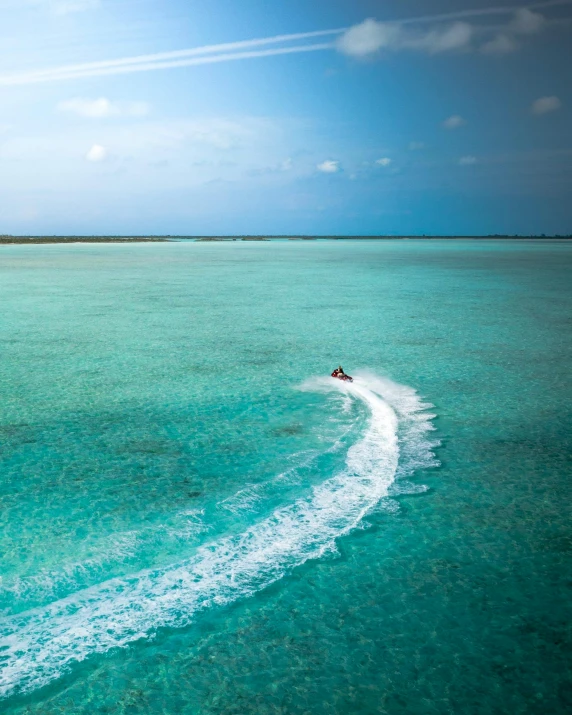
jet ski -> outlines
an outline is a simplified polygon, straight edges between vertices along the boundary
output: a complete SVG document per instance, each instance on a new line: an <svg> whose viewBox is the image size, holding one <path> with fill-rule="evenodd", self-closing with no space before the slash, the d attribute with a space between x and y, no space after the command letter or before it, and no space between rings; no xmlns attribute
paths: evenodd
<svg viewBox="0 0 572 715"><path fill-rule="evenodd" d="M344 373L343 369L341 367L337 368L331 373L331 377L347 382L353 382L353 378L350 376Z"/></svg>

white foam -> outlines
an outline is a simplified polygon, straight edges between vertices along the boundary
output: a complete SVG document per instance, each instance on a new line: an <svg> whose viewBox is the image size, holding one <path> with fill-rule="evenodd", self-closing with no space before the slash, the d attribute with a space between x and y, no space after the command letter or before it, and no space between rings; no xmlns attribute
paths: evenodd
<svg viewBox="0 0 572 715"><path fill-rule="evenodd" d="M277 493L295 485L299 485L305 470L311 467L320 456L337 452L342 448L344 439L354 427L354 422L347 426L332 445L323 451L311 450L301 452L291 457L296 463L286 470L268 480L258 483L249 483L229 497L219 502L216 508L230 512L235 516L245 515L256 511L260 506L265 504L269 497L276 497Z"/></svg>
<svg viewBox="0 0 572 715"><path fill-rule="evenodd" d="M91 546L96 553L81 560L60 564L57 569L44 568L32 575L18 576L10 579L0 576L0 601L10 596L15 602L12 607L29 606L34 600L46 602L61 595L62 590L70 591L85 587L106 569L119 566L135 559L152 543L160 540L163 545L170 542L189 542L199 535L208 531L208 527L202 520L203 511L186 510L178 513L169 519L168 523L149 526L140 530L118 533L110 537L103 538Z"/></svg>
<svg viewBox="0 0 572 715"><path fill-rule="evenodd" d="M250 483L233 494L218 503L216 508L228 511L235 516L254 511L276 487L280 483L288 484L294 481L301 470L311 465L319 455L318 451L313 450L301 452L290 458L297 461L293 466L270 479L259 483Z"/></svg>
<svg viewBox="0 0 572 715"><path fill-rule="evenodd" d="M199 611L250 595L274 582L290 569L335 549L335 540L355 528L388 492L397 472L399 459L398 414L418 414L419 402L407 413L404 405L412 394L399 393L395 409L380 396L381 388L373 390L370 378L364 377L349 385L331 379L313 381L312 388L339 390L353 399L361 400L369 408L370 418L363 437L349 449L344 470L312 489L310 495L279 508L238 535L222 538L199 547L191 559L166 568L140 572L132 576L108 581L51 604L3 620L0 625L5 637L0 643L0 694L7 695L16 691L22 692L42 686L65 672L73 663L148 636L161 627L180 627L191 623Z"/></svg>
<svg viewBox="0 0 572 715"><path fill-rule="evenodd" d="M413 475L415 471L439 466L439 462L434 455L434 449L440 445L440 441L429 436L435 429L432 420L437 416L429 412L434 406L430 403L424 402L413 388L396 383L387 378L380 377L370 372L362 371L357 373L361 380L365 382L370 390L383 399L395 410L399 423L398 434L400 450L400 459L396 479ZM416 486L414 491L425 490L420 486ZM402 485L401 493L405 493L405 485Z"/></svg>

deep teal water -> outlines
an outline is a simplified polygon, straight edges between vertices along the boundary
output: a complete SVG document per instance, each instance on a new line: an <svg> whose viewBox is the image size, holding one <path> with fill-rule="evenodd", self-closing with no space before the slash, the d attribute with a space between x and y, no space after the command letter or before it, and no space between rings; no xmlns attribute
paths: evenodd
<svg viewBox="0 0 572 715"><path fill-rule="evenodd" d="M284 713L567 713L572 709L572 544L570 524L572 245L564 242L503 241L285 242L268 243L6 246L0 249L0 671L3 713ZM340 362L359 379L347 390L324 377Z"/></svg>

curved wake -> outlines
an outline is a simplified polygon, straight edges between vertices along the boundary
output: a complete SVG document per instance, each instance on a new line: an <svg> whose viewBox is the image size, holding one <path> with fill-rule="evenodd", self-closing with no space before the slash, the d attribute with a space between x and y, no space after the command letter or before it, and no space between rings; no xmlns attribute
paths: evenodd
<svg viewBox="0 0 572 715"><path fill-rule="evenodd" d="M354 529L388 492L397 476L409 474L418 466L434 466L433 445L426 437L432 418L413 390L370 375L361 375L352 385L327 378L305 383L302 389L340 390L350 399L361 401L369 410L369 421L362 438L348 449L345 466L339 473L314 487L309 494L277 509L239 534L219 539L199 547L192 558L165 568L143 571L134 575L110 580L43 607L0 620L0 628L4 636L0 644L0 696L39 688L64 673L73 663L148 636L160 627L182 627L192 622L198 612L215 605L223 605L252 594L278 580L289 570L334 549L336 539Z"/></svg>

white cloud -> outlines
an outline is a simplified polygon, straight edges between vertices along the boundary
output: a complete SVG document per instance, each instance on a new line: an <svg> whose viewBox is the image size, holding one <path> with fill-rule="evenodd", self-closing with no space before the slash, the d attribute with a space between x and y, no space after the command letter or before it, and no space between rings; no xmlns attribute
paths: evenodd
<svg viewBox="0 0 572 715"><path fill-rule="evenodd" d="M376 160L375 164L385 167L389 166L392 162L392 159L387 157L386 157Z"/></svg>
<svg viewBox="0 0 572 715"><path fill-rule="evenodd" d="M544 28L546 21L543 15L534 12L526 8L520 8L515 11L513 19L508 26L509 30L516 34L535 34L539 32Z"/></svg>
<svg viewBox="0 0 572 715"><path fill-rule="evenodd" d="M87 153L85 158L91 162L100 162L106 159L108 155L107 149L103 146L95 143Z"/></svg>
<svg viewBox="0 0 572 715"><path fill-rule="evenodd" d="M505 55L514 52L519 46L514 35L533 35L542 31L546 24L546 20L543 15L532 11L527 8L519 8L514 12L512 20L506 24L501 32L485 43L481 46L480 50L483 54L494 55Z"/></svg>
<svg viewBox="0 0 572 715"><path fill-rule="evenodd" d="M355 57L365 57L373 55L384 49L396 51L401 50L413 50L426 52L432 54L463 49L467 49L470 45L473 32L472 26L465 22L455 22L449 25L435 27L428 30L415 30L396 23L388 23L380 22L370 18L350 28L339 37L336 43L336 48L343 54Z"/></svg>
<svg viewBox="0 0 572 715"><path fill-rule="evenodd" d="M477 163L477 159L476 157L471 155L466 155L468 156L464 156L459 159L459 165L462 166L469 166L473 165Z"/></svg>
<svg viewBox="0 0 572 715"><path fill-rule="evenodd" d="M149 105L143 102L139 102L115 103L106 98L102 97L94 100L78 98L60 102L57 106L58 111L73 113L78 116L88 118L107 118L115 116L119 116L142 117L149 113Z"/></svg>
<svg viewBox="0 0 572 715"><path fill-rule="evenodd" d="M425 51L430 54L438 54L438 53L458 50L469 49L473 33L473 29L471 25L465 22L458 21L447 27L441 27L433 29L427 32L409 36L404 38L402 43L403 47Z"/></svg>
<svg viewBox="0 0 572 715"><path fill-rule="evenodd" d="M562 104L560 99L555 96L548 96L537 99L532 105L531 110L533 114L542 115L556 111L561 108Z"/></svg>
<svg viewBox="0 0 572 715"><path fill-rule="evenodd" d="M343 54L355 57L366 57L374 55L382 50L393 51L413 50L434 54L455 51L466 51L474 49L473 40L475 34L486 34L489 38L480 48L481 53L502 55L516 50L518 46L514 36L537 34L545 28L546 22L544 16L527 8L520 8L512 13L512 18L498 28L475 26L461 19L463 16L511 13L505 8L490 9L481 11L463 11L442 16L418 18L399 22L380 22L371 18L349 28L336 41L336 49ZM452 21L448 25L442 22L448 19ZM428 28L422 28L426 23Z"/></svg>
<svg viewBox="0 0 572 715"><path fill-rule="evenodd" d="M53 13L57 15L64 15L98 8L100 4L99 0L51 0L50 4L50 8Z"/></svg>
<svg viewBox="0 0 572 715"><path fill-rule="evenodd" d="M416 141L411 141L408 147L410 151L415 151L423 149L426 145L422 142Z"/></svg>
<svg viewBox="0 0 572 715"><path fill-rule="evenodd" d="M316 166L317 170L324 173L335 173L339 171L339 161L330 160L326 160Z"/></svg>
<svg viewBox="0 0 572 715"><path fill-rule="evenodd" d="M56 107L59 111L72 113L82 117L97 118L109 117L118 114L118 110L107 98L101 98L94 100L90 100L78 98L60 102Z"/></svg>
<svg viewBox="0 0 572 715"><path fill-rule="evenodd" d="M480 50L483 54L492 55L503 55L511 53L518 49L518 45L514 38L509 35L502 33L500 33L492 39L481 46Z"/></svg>
<svg viewBox="0 0 572 715"><path fill-rule="evenodd" d="M288 158L282 162L280 166L281 170L284 171L289 171L293 166L293 162L291 158Z"/></svg>
<svg viewBox="0 0 572 715"><path fill-rule="evenodd" d="M459 115L452 115L443 122L443 127L447 129L452 130L459 128L466 124L464 118Z"/></svg>
<svg viewBox="0 0 572 715"><path fill-rule="evenodd" d="M369 18L361 23L351 27L339 37L336 43L337 50L342 53L350 56L359 57L363 57L374 54L383 48L394 48L399 42L401 32L401 28L397 25L390 23L384 23L376 21L375 19Z"/></svg>

